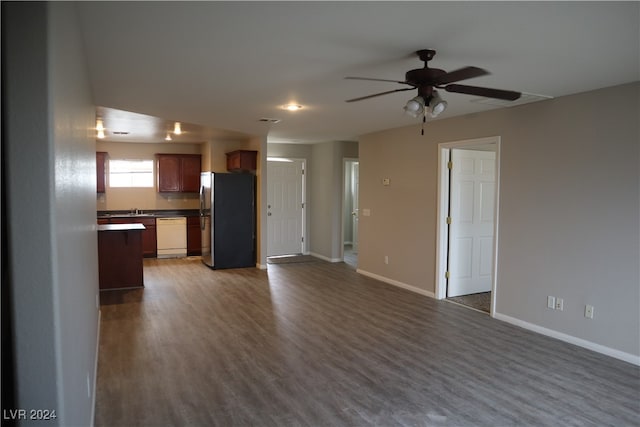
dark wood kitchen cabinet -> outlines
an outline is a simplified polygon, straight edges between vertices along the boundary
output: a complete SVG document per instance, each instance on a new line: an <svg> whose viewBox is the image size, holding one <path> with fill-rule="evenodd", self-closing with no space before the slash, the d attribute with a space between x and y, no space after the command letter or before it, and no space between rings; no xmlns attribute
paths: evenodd
<svg viewBox="0 0 640 427"><path fill-rule="evenodd" d="M143 287L142 236L144 225L129 223L127 224L116 224L98 225L99 290Z"/></svg>
<svg viewBox="0 0 640 427"><path fill-rule="evenodd" d="M104 152L96 152L96 162L97 184L97 193L105 193L106 189L106 161L108 153Z"/></svg>
<svg viewBox="0 0 640 427"><path fill-rule="evenodd" d="M257 166L257 151L243 150L237 150L232 152L226 153L227 159L227 170L231 172L251 172L256 170Z"/></svg>
<svg viewBox="0 0 640 427"><path fill-rule="evenodd" d="M126 218L111 218L109 221L110 224L142 224L145 228L142 232L142 248L144 257L157 257L157 246L156 223L154 217L128 217Z"/></svg>
<svg viewBox="0 0 640 427"><path fill-rule="evenodd" d="M158 192L190 192L195 193L199 192L201 165L201 155L179 154L156 154L157 162L157 174Z"/></svg>
<svg viewBox="0 0 640 427"><path fill-rule="evenodd" d="M197 256L201 255L201 239L200 216L191 216L187 218L187 256Z"/></svg>

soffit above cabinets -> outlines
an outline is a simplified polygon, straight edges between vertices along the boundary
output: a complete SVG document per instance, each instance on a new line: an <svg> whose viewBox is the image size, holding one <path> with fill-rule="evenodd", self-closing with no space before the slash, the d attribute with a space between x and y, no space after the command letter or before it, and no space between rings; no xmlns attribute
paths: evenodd
<svg viewBox="0 0 640 427"><path fill-rule="evenodd" d="M201 143L212 139L241 140L248 139L249 135L236 132L217 129L185 122L179 122L181 131L179 135L175 133L175 120L169 120L149 115L104 107L96 107L96 118L102 120L105 137L100 141L111 142L150 143L170 142L175 143ZM171 139L167 141L167 134Z"/></svg>

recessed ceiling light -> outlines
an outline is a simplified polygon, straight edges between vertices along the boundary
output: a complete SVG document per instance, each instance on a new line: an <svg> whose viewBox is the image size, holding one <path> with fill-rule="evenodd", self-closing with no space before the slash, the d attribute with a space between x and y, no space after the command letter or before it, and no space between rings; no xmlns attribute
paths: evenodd
<svg viewBox="0 0 640 427"><path fill-rule="evenodd" d="M302 109L303 107L302 105L290 103L283 106L282 108L289 111L297 111Z"/></svg>

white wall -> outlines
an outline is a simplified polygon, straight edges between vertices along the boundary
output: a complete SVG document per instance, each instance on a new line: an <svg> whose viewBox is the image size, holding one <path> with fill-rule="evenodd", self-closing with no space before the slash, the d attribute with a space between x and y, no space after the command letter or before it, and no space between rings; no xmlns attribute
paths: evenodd
<svg viewBox="0 0 640 427"><path fill-rule="evenodd" d="M437 143L501 136L498 284L496 311L501 318L576 338L624 359L636 361L640 352L639 193L639 114L640 84L636 83L515 107L431 122L426 125L424 137L420 135L420 124L363 136L360 142L360 209L371 208L371 217L360 217L359 269L429 292L435 292L435 263ZM546 309L546 295L564 298L564 311ZM584 304L595 305L594 320L584 319ZM383 177L391 178L391 186L380 185ZM389 254L390 263L385 265L382 258Z"/></svg>
<svg viewBox="0 0 640 427"><path fill-rule="evenodd" d="M74 5L70 3L14 3L3 6L6 44L3 50L6 90L3 95L7 113L4 124L7 172L8 217L11 285L13 301L17 397L18 408L56 410L57 419L49 422L27 420L24 425L92 425L97 355L98 318L97 296L98 290L97 244L95 222L95 145L91 135L96 113L92 103Z"/></svg>

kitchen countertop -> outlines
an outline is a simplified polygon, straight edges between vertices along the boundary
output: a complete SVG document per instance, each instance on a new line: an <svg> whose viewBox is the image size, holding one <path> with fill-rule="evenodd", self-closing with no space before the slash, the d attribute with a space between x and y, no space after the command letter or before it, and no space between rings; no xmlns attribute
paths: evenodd
<svg viewBox="0 0 640 427"><path fill-rule="evenodd" d="M142 213L135 214L128 211L97 211L97 218L133 218L156 217L172 217L181 216L186 217L199 216L199 209L186 209L184 210L143 210Z"/></svg>
<svg viewBox="0 0 640 427"><path fill-rule="evenodd" d="M133 223L131 224L108 224L98 225L98 232L121 231L141 231L145 229L145 225L137 223Z"/></svg>

